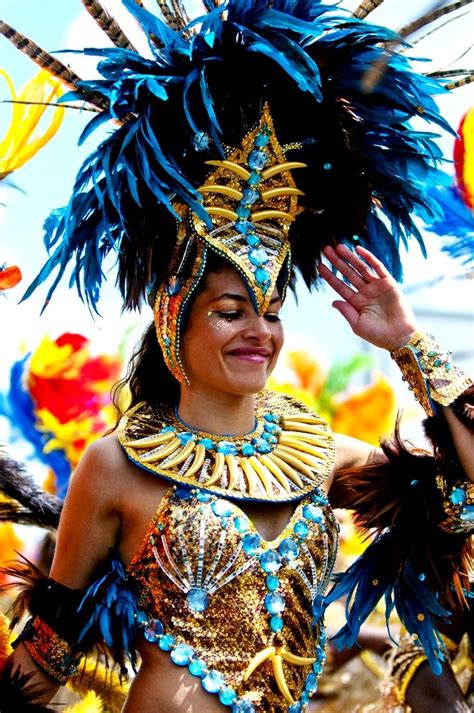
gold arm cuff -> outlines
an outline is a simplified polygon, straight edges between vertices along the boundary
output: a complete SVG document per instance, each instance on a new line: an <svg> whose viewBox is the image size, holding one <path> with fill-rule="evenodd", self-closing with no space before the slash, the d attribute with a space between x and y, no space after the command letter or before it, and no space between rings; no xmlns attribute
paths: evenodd
<svg viewBox="0 0 474 713"><path fill-rule="evenodd" d="M422 664L427 661L427 657L423 654L416 657L410 664L404 673L398 685L398 692L399 700L400 704L406 704L406 694L409 686L414 676Z"/></svg>
<svg viewBox="0 0 474 713"><path fill-rule="evenodd" d="M474 483L464 479L458 481L448 489L446 482L442 476L438 474L437 479L437 485L443 496L443 508L446 515L445 519L440 523L440 529L449 534L464 534L468 535L474 533Z"/></svg>
<svg viewBox="0 0 474 713"><path fill-rule="evenodd" d="M65 685L70 677L77 674L82 654L73 651L72 647L63 639L57 635L47 623L39 617L36 617L26 625L29 629L24 638L22 633L22 642L35 662L40 666L43 671L61 685Z"/></svg>
<svg viewBox="0 0 474 713"><path fill-rule="evenodd" d="M403 377L428 416L435 415L433 401L443 406L448 406L474 382L453 364L450 352L444 352L431 335L415 332L405 346L392 352L391 356L400 368Z"/></svg>

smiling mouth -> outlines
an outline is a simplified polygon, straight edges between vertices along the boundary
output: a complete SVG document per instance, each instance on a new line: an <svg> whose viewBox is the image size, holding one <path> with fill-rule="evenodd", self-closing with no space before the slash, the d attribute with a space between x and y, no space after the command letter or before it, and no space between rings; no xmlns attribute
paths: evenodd
<svg viewBox="0 0 474 713"><path fill-rule="evenodd" d="M270 354L267 350L263 350L256 348L242 348L240 349L235 349L228 352L228 355L241 360L249 363L260 364L264 363L270 358Z"/></svg>

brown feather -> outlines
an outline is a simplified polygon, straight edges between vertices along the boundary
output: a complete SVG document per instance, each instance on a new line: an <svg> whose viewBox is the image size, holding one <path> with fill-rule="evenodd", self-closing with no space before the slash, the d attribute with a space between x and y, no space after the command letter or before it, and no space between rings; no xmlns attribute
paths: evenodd
<svg viewBox="0 0 474 713"><path fill-rule="evenodd" d="M134 47L113 17L108 13L99 0L80 0L87 11L93 18L102 31L108 36L115 46L124 48L129 50L136 51Z"/></svg>
<svg viewBox="0 0 474 713"><path fill-rule="evenodd" d="M107 109L108 105L107 101L99 95L94 93L85 93L77 87L77 82L81 81L81 78L69 68L40 47L34 42L16 30L10 25L2 20L0 20L0 34L4 35L15 47L27 55L31 60L76 91L82 92L85 100L103 109Z"/></svg>
<svg viewBox="0 0 474 713"><path fill-rule="evenodd" d="M467 606L464 590L469 589L468 572L472 571L473 561L472 539L463 534L445 533L439 526L446 516L443 505L443 496L437 485L437 477L440 472L449 484L458 480L462 472L446 434L446 428L434 418L424 424L428 437L434 442L435 456L424 450L410 448L401 438L398 424L392 439L384 441L381 445L386 461L340 470L330 492L332 506L353 509L355 522L372 537L382 533L387 528L397 527L401 566L405 556L415 557L430 581L436 583L444 602L451 606Z"/></svg>
<svg viewBox="0 0 474 713"><path fill-rule="evenodd" d="M474 73L466 77L460 79L456 81L448 83L449 84L444 85L446 89L451 90L453 90L460 87L465 86L474 82Z"/></svg>
<svg viewBox="0 0 474 713"><path fill-rule="evenodd" d="M178 32L183 26L172 10L168 6L167 0L156 0L159 7L165 23L172 29Z"/></svg>
<svg viewBox="0 0 474 713"><path fill-rule="evenodd" d="M364 19L374 10L385 1L383 0L364 0L356 9L353 13L353 16L359 19Z"/></svg>
<svg viewBox="0 0 474 713"><path fill-rule="evenodd" d="M18 589L18 594L12 605L13 616L11 620L11 628L14 628L27 611L31 611L31 599L35 592L39 590L43 585L46 585L49 579L39 568L20 554L21 559L15 562L2 566L1 570L2 576L13 577L15 581L5 583L1 586L0 590Z"/></svg>
<svg viewBox="0 0 474 713"><path fill-rule="evenodd" d="M441 17L457 10L473 2L473 0L458 0L455 2L441 7L437 7L399 29L398 34L405 38L407 37L435 21Z"/></svg>

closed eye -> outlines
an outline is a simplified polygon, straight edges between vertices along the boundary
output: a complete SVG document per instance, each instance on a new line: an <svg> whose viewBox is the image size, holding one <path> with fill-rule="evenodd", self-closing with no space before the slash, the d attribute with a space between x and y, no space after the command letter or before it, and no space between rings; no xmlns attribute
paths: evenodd
<svg viewBox="0 0 474 713"><path fill-rule="evenodd" d="M264 316L266 320L273 323L280 322L281 322L281 319L278 313L266 313Z"/></svg>
<svg viewBox="0 0 474 713"><path fill-rule="evenodd" d="M240 311L216 311L216 313L219 317L232 321L236 320L242 316L242 312Z"/></svg>

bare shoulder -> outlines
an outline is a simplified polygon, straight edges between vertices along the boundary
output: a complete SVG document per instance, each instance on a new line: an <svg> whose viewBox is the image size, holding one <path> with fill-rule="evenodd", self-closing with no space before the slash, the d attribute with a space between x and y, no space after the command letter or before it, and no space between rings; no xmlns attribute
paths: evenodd
<svg viewBox="0 0 474 713"><path fill-rule="evenodd" d="M71 479L70 491L83 497L89 496L102 500L106 499L112 501L120 497L122 485L129 476L131 467L133 468L122 449L115 433L112 433L97 440L90 444L84 453Z"/></svg>

